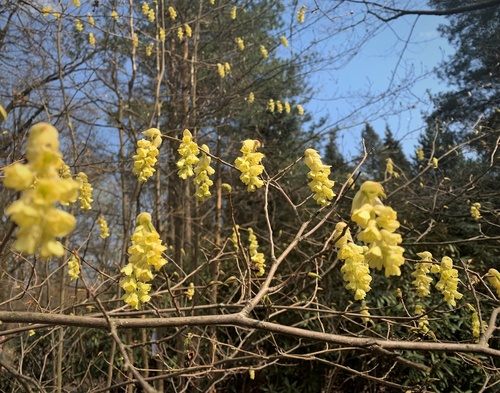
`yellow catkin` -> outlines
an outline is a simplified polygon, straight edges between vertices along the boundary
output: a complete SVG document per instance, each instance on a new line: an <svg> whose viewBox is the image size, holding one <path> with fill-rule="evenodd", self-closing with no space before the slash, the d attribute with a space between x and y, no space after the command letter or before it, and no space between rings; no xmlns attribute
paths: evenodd
<svg viewBox="0 0 500 393"><path fill-rule="evenodd" d="M238 36L235 40L235 41L237 45L239 50L242 51L245 49L245 46L243 38L239 37Z"/></svg>
<svg viewBox="0 0 500 393"><path fill-rule="evenodd" d="M61 169L64 164L59 148L58 131L48 123L38 123L32 127L29 133L26 149L27 164L16 163L4 169L3 183L5 187L13 189L21 193L20 197L6 208L5 213L11 220L17 224L16 239L12 247L16 251L32 255L38 252L42 258L49 258L54 255L59 257L63 256L65 251L62 245L56 238L66 236L74 230L77 221L74 216L56 207L56 204L66 205L75 201L78 195L79 183L71 178L61 178L60 173Z"/></svg>
<svg viewBox="0 0 500 393"><path fill-rule="evenodd" d="M236 158L235 163L236 168L241 172L240 179L243 183L247 185L247 189L249 192L253 192L264 185L264 183L260 177L264 169L264 165L261 165L261 161L264 157L264 154L256 151L260 146L260 142L256 140L249 140L251 139L243 141L243 146L240 151L244 154L240 157Z"/></svg>
<svg viewBox="0 0 500 393"><path fill-rule="evenodd" d="M260 45L260 51L263 58L266 59L268 58L268 52L265 46L264 45Z"/></svg>
<svg viewBox="0 0 500 393"><path fill-rule="evenodd" d="M76 19L75 22L75 27L78 32L82 32L84 28L82 22L78 19Z"/></svg>
<svg viewBox="0 0 500 393"><path fill-rule="evenodd" d="M177 13L175 9L173 8L175 7L169 6L168 8L168 12L171 19L171 20L175 20L177 17Z"/></svg>
<svg viewBox="0 0 500 393"><path fill-rule="evenodd" d="M235 6L233 6L231 10L230 15L231 19L234 20L237 18L237 7Z"/></svg>
<svg viewBox="0 0 500 393"><path fill-rule="evenodd" d="M92 15L90 13L86 16L88 17L88 22L91 27L95 27L95 21Z"/></svg>
<svg viewBox="0 0 500 393"><path fill-rule="evenodd" d="M284 36L280 36L280 38L281 42L284 47L288 47L289 44L287 38Z"/></svg>
<svg viewBox="0 0 500 393"><path fill-rule="evenodd" d="M453 262L450 258L446 256L442 258L440 266L440 281L436 285L436 289L440 291L443 294L445 302L452 306L456 306L456 300L460 299L464 296L457 291L459 279L458 278L458 271L453 268Z"/></svg>
<svg viewBox="0 0 500 393"><path fill-rule="evenodd" d="M152 176L156 170L154 167L157 161L157 157L159 153L158 149L161 145L162 141L161 136L161 132L154 127L143 132L146 137L145 139L138 140L137 145L136 153L133 157L134 163L133 174L138 175L138 182L144 182Z"/></svg>
<svg viewBox="0 0 500 393"><path fill-rule="evenodd" d="M253 228L248 228L249 252L250 258L252 262L252 269L258 272L255 274L259 277L264 275L265 271L265 258L263 253L258 252L258 248L259 246L257 238L254 233Z"/></svg>
<svg viewBox="0 0 500 393"><path fill-rule="evenodd" d="M305 150L305 163L310 170L307 176L311 181L308 184L311 190L314 194L313 198L316 202L316 203L322 207L328 206L335 195L333 191L334 181L329 179L331 167L323 164L320 155L316 150L310 148Z"/></svg>
<svg viewBox="0 0 500 393"><path fill-rule="evenodd" d="M267 110L272 113L275 111L275 101L273 99L269 99L267 107Z"/></svg>
<svg viewBox="0 0 500 393"><path fill-rule="evenodd" d="M304 4L299 10L297 14L297 20L300 24L304 23L305 19L305 13L306 7Z"/></svg>
<svg viewBox="0 0 500 393"><path fill-rule="evenodd" d="M95 46L96 40L95 42L95 37L93 33L89 33L88 38L89 45L93 47Z"/></svg>
<svg viewBox="0 0 500 393"><path fill-rule="evenodd" d="M70 282L71 281L78 279L79 277L81 267L80 262L78 257L73 254L71 254L71 258L68 262L68 274L70 278Z"/></svg>
<svg viewBox="0 0 500 393"><path fill-rule="evenodd" d="M305 112L303 108L299 103L297 106L296 104L297 111L300 116L304 115Z"/></svg>
<svg viewBox="0 0 500 393"><path fill-rule="evenodd" d="M255 96L253 92L250 92L248 96L248 102L251 104L253 104L255 100Z"/></svg>
<svg viewBox="0 0 500 393"><path fill-rule="evenodd" d="M200 151L197 143L193 141L191 132L186 129L183 132L183 136L182 141L178 150L181 157L176 164L179 169L178 174L179 177L185 180L189 177L193 177L195 173L193 167L195 165L200 161L198 157Z"/></svg>
<svg viewBox="0 0 500 393"><path fill-rule="evenodd" d="M103 239L105 239L110 236L109 231L108 225L106 219L105 221L105 217L101 214L98 218L98 224L100 228L100 233L101 231L100 237Z"/></svg>
<svg viewBox="0 0 500 393"><path fill-rule="evenodd" d="M482 217L480 212L481 204L477 202L471 205L470 210L471 217L476 220L478 220Z"/></svg>
<svg viewBox="0 0 500 393"><path fill-rule="evenodd" d="M164 29L162 28L160 28L159 31L159 38L160 42L164 42L166 38L166 33Z"/></svg>
<svg viewBox="0 0 500 393"><path fill-rule="evenodd" d="M197 164L194 170L195 175L194 184L198 187L195 194L196 198L202 202L207 198L211 196L210 189L214 182L208 177L215 173L215 170L210 166L211 158L208 154L209 150L208 146L204 144L200 147L201 155Z"/></svg>

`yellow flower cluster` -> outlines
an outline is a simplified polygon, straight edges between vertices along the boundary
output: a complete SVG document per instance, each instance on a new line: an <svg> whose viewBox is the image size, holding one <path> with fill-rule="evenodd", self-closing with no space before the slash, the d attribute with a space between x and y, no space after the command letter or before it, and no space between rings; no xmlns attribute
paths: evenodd
<svg viewBox="0 0 500 393"><path fill-rule="evenodd" d="M160 28L159 33L159 40L162 42L164 42L166 38L166 33L164 29L162 28Z"/></svg>
<svg viewBox="0 0 500 393"><path fill-rule="evenodd" d="M89 45L93 47L94 47L96 43L94 34L93 33L89 33L88 37Z"/></svg>
<svg viewBox="0 0 500 393"><path fill-rule="evenodd" d="M43 17L47 17L50 13L52 11L52 7L50 6L44 6L42 9L42 15Z"/></svg>
<svg viewBox="0 0 500 393"><path fill-rule="evenodd" d="M412 275L416 279L411 283L417 288L417 295L420 297L424 297L430 294L430 287L432 280L432 278L428 276L430 272L432 264L432 254L426 251L416 254L421 258L422 262L416 263Z"/></svg>
<svg viewBox="0 0 500 393"><path fill-rule="evenodd" d="M319 154L316 150L310 148L305 150L305 163L310 170L307 176L311 180L308 184L311 190L314 194L313 198L317 203L319 205L323 207L328 206L335 195L332 189L334 185L334 181L329 179L330 171L330 166L324 165Z"/></svg>
<svg viewBox="0 0 500 393"><path fill-rule="evenodd" d="M91 27L95 27L95 21L93 17L90 13L87 14L88 20L88 22Z"/></svg>
<svg viewBox="0 0 500 393"><path fill-rule="evenodd" d="M297 110L299 115L301 116L304 115L305 112L303 108L299 103L298 105L296 105Z"/></svg>
<svg viewBox="0 0 500 393"><path fill-rule="evenodd" d="M13 246L14 250L33 255L39 250L41 258L48 258L54 255L61 257L64 253L63 245L55 238L65 236L72 232L76 223L74 216L55 207L55 203L66 204L75 201L78 195L79 183L71 178L64 179L60 177L59 173L63 163L62 156L59 150L58 131L48 123L38 123L31 128L27 143L26 151L27 165L17 163L5 168L4 186L21 192L21 197L6 208L5 212L18 226L16 233L16 240Z"/></svg>
<svg viewBox="0 0 500 393"><path fill-rule="evenodd" d="M500 298L500 272L499 272L495 269L491 268L488 272L487 279L490 284L491 285L497 290L497 294Z"/></svg>
<svg viewBox="0 0 500 393"><path fill-rule="evenodd" d="M364 300L362 300L360 310L360 314L364 315L365 316L361 318L363 323L367 324L368 323L370 322L373 323L373 321L370 317L370 313L367 307L366 301Z"/></svg>
<svg viewBox="0 0 500 393"><path fill-rule="evenodd" d="M352 242L352 238L350 232L345 223L341 222L336 225L336 229L334 233L334 238L339 237L344 231L344 234L335 244L340 247L338 254L338 258L345 261L340 271L342 272L344 281L348 284L345 285L346 289L354 291L354 300L362 300L366 297L366 293L371 290L370 284L372 280L370 273L368 264L365 259L363 247L359 246Z"/></svg>
<svg viewBox="0 0 500 393"><path fill-rule="evenodd" d="M178 152L181 156L181 157L176 164L179 169L178 174L179 177L185 180L189 177L194 176L193 165L197 164L199 160L198 156L199 152L199 148L196 142L193 141L191 132L186 129L183 132L183 137Z"/></svg>
<svg viewBox="0 0 500 393"><path fill-rule="evenodd" d="M137 310L139 309L141 304L147 302L152 298L148 295L152 285L147 283L154 278L152 269L158 270L168 262L162 256L163 251L167 249L162 243L158 233L153 226L150 213L140 213L136 219L136 225L134 233L131 237L132 245L128 248L129 258L129 263L120 271L126 275L120 282L120 286L126 291L122 298L128 305Z"/></svg>
<svg viewBox="0 0 500 393"><path fill-rule="evenodd" d="M77 173L76 179L80 184L79 189L80 193L78 199L81 205L81 209L87 210L91 210L91 204L93 201L92 196L93 188L88 181L88 176L83 172Z"/></svg>
<svg viewBox="0 0 500 393"><path fill-rule="evenodd" d="M150 43L146 46L145 52L148 57L152 55L154 47L154 44Z"/></svg>
<svg viewBox="0 0 500 393"><path fill-rule="evenodd" d="M365 257L369 262L370 267L380 270L384 268L386 277L395 275L397 276L401 275L400 267L404 262L403 252L404 248L397 245L402 242L402 237L394 232L400 225L397 219L397 214L391 207L383 205L379 197L385 196L383 188L381 184L376 182L368 181L361 185L360 189L353 199L351 219L363 230L358 234L357 239L368 245L368 249L365 253Z"/></svg>
<svg viewBox="0 0 500 393"><path fill-rule="evenodd" d="M187 290L184 293L187 299L187 300L191 301L195 293L195 288L193 283L190 283Z"/></svg>
<svg viewBox="0 0 500 393"><path fill-rule="evenodd" d="M280 38L281 42L284 47L288 47L289 44L287 38L284 36L280 36Z"/></svg>
<svg viewBox="0 0 500 393"><path fill-rule="evenodd" d="M467 303L466 305L468 309L472 312L471 319L471 326L472 334L475 339L479 338L481 333L481 322L480 322L478 313L475 308L471 304Z"/></svg>
<svg viewBox="0 0 500 393"><path fill-rule="evenodd" d="M248 98L248 102L251 104L253 104L255 100L255 96L253 92L250 92Z"/></svg>
<svg viewBox="0 0 500 393"><path fill-rule="evenodd" d="M252 140L248 139L243 142L243 146L240 151L244 154L240 157L236 158L235 163L236 168L241 172L240 179L243 183L247 185L247 189L249 192L253 192L258 188L262 187L265 183L259 177L262 173L264 169L264 165L261 165L261 161L264 157L264 154L256 151L260 146L260 142L257 140Z"/></svg>
<svg viewBox="0 0 500 393"><path fill-rule="evenodd" d="M84 28L82 22L78 19L76 19L75 22L75 27L78 32L82 32Z"/></svg>
<svg viewBox="0 0 500 393"><path fill-rule="evenodd" d="M422 147L418 147L417 151L416 152L417 159L420 161L424 161L425 157L424 156L424 152Z"/></svg>
<svg viewBox="0 0 500 393"><path fill-rule="evenodd" d="M175 9L173 8L175 7L169 6L168 8L168 12L171 19L174 20L177 18L177 13Z"/></svg>
<svg viewBox="0 0 500 393"><path fill-rule="evenodd" d="M471 205L470 210L471 217L475 219L475 220L479 220L482 217L480 212L481 204L477 202Z"/></svg>
<svg viewBox="0 0 500 393"><path fill-rule="evenodd" d="M98 224L100 228L100 232L101 232L100 236L102 239L106 239L110 235L108 225L103 215L99 215L98 220Z"/></svg>
<svg viewBox="0 0 500 393"><path fill-rule="evenodd" d="M226 75L230 73L231 69L231 68L230 64L226 62L225 64L218 63L217 66L218 73L221 78L225 78Z"/></svg>
<svg viewBox="0 0 500 393"><path fill-rule="evenodd" d="M77 6L77 8L81 6L81 4L80 0L72 0L73 3L76 8Z"/></svg>
<svg viewBox="0 0 500 393"><path fill-rule="evenodd" d="M306 7L304 4L299 10L297 14L297 20L300 24L304 23L305 19L305 11Z"/></svg>
<svg viewBox="0 0 500 393"><path fill-rule="evenodd" d="M133 156L134 164L133 173L138 176L138 182L144 182L154 174L155 170L154 166L157 161L157 157L159 152L158 149L161 145L162 141L161 136L161 132L156 128L151 128L141 133L148 138L139 140L137 144L136 155Z"/></svg>
<svg viewBox="0 0 500 393"><path fill-rule="evenodd" d="M440 291L443 295L445 300L448 304L452 306L457 306L455 301L460 299L464 296L457 291L459 279L458 278L458 271L453 268L453 262L450 258L446 256L442 258L440 266L440 281L436 285L436 289Z"/></svg>
<svg viewBox="0 0 500 393"><path fill-rule="evenodd" d="M231 10L230 15L231 19L234 20L237 18L237 7L235 6L233 6Z"/></svg>
<svg viewBox="0 0 500 393"><path fill-rule="evenodd" d="M209 150L208 146L204 144L200 148L202 154L194 170L195 176L194 180L194 184L198 187L195 195L198 200L203 201L207 198L211 196L210 189L214 182L208 177L216 172L210 165L212 157L208 156Z"/></svg>
<svg viewBox="0 0 500 393"><path fill-rule="evenodd" d="M147 16L149 21L152 22L154 22L155 18L155 13L153 9L150 9L148 3L144 2L142 4L142 13L146 16Z"/></svg>
<svg viewBox="0 0 500 393"><path fill-rule="evenodd" d="M235 40L235 41L237 45L239 50L242 51L246 48L245 47L244 41L241 37L237 37Z"/></svg>
<svg viewBox="0 0 500 393"><path fill-rule="evenodd" d="M425 311L422 305L418 304L415 307L415 315L417 316L419 315L423 315L423 316L418 319L418 330L419 330L424 334L428 334L432 333L433 334L430 329L429 326L428 316L424 315Z"/></svg>
<svg viewBox="0 0 500 393"><path fill-rule="evenodd" d="M273 99L269 99L267 107L267 108L272 114L275 110L275 101Z"/></svg>
<svg viewBox="0 0 500 393"><path fill-rule="evenodd" d="M80 272L81 267L79 259L76 255L72 253L70 260L68 262L68 274L70 278L70 282L71 281L78 279Z"/></svg>
<svg viewBox="0 0 500 393"><path fill-rule="evenodd" d="M254 233L253 228L248 228L249 252L250 258L253 264L251 268L257 271L256 275L259 277L265 273L265 258L263 253L258 252L258 248L259 246L257 238Z"/></svg>
<svg viewBox="0 0 500 393"><path fill-rule="evenodd" d="M260 51L264 59L267 59L268 57L268 52L264 45L260 45Z"/></svg>
<svg viewBox="0 0 500 393"><path fill-rule="evenodd" d="M119 16L116 10L114 10L111 12L111 16L114 20L116 23L119 19Z"/></svg>
<svg viewBox="0 0 500 393"><path fill-rule="evenodd" d="M394 176L394 178L399 178L399 176L400 176L398 172L394 171L394 164L392 159L391 158L387 158L386 161L386 174L388 174L390 176Z"/></svg>

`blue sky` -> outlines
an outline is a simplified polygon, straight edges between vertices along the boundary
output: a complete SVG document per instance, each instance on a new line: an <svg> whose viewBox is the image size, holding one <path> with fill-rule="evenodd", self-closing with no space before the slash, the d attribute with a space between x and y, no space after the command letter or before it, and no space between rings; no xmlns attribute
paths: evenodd
<svg viewBox="0 0 500 393"><path fill-rule="evenodd" d="M387 124L397 139L402 141L405 152L409 155L413 153L424 124L421 116L433 109L428 95L447 90L446 84L435 76L434 69L454 52L445 39L441 38L437 29L440 24L447 23L444 17L425 16L419 17L409 16L395 20L388 24L380 24L378 29L375 20L340 33L332 34L332 29L337 22L340 28L356 17L356 10L353 16L349 14L340 15L338 20L318 17L315 22L306 27L299 44L305 46L312 40L320 41L315 48L323 54L331 52L331 66L323 64L321 70L317 70L310 79L316 94L305 108L317 118L328 114L329 119L328 126L340 126L339 143L345 156L350 157L358 154L361 140L360 135L364 122L368 121L382 136ZM340 53L355 46L356 41L363 41L356 54L349 62L345 63ZM381 99L380 95L388 92L392 92ZM309 14L311 19L317 15ZM373 35L369 30L376 30Z"/></svg>

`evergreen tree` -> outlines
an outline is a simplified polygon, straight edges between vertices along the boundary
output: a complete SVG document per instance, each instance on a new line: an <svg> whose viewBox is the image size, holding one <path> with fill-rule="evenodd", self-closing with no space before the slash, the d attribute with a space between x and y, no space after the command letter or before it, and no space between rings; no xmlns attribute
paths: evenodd
<svg viewBox="0 0 500 393"><path fill-rule="evenodd" d="M383 176L385 169L385 163L381 153L384 149L384 145L378 134L370 124L366 123L361 135L366 151L368 154L367 158L362 167L362 170L367 178L374 180L380 180ZM365 152L361 152L362 155Z"/></svg>

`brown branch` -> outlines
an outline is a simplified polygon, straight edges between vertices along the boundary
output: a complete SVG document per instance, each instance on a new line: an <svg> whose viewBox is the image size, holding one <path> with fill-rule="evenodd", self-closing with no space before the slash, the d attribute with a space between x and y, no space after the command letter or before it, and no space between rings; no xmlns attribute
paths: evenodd
<svg viewBox="0 0 500 393"><path fill-rule="evenodd" d="M372 350L405 350L427 352L453 352L481 354L500 358L500 350L493 349L482 344L462 343L423 342L377 339L361 337L354 337L320 332L252 319L241 313L236 314L192 316L184 317L133 319L126 318L122 319L110 318L114 327L121 329L158 328L189 326L205 326L214 325L256 329L284 335L330 343L341 346L347 346ZM105 318L92 318L85 316L64 315L32 312L0 311L0 321L7 323L39 323L62 326L84 327L109 330L109 325ZM496 327L490 322L491 332Z"/></svg>

